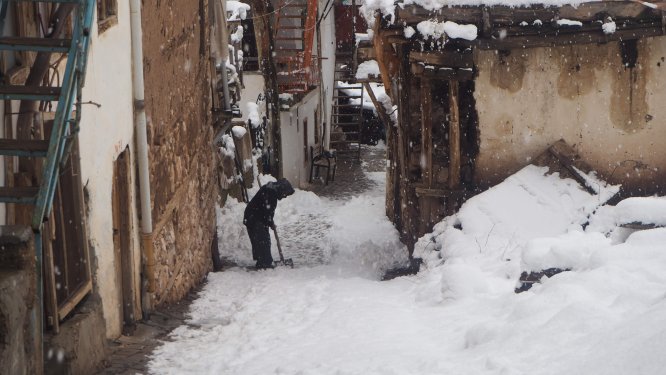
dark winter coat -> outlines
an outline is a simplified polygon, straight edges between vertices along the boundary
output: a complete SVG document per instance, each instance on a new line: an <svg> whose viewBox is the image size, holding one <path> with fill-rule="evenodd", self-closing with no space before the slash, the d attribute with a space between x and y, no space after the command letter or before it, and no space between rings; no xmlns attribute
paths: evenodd
<svg viewBox="0 0 666 375"><path fill-rule="evenodd" d="M272 227L274 214L278 200L293 194L295 191L287 179L281 179L275 182L270 182L262 186L246 207L244 214L244 225L252 225L261 224Z"/></svg>

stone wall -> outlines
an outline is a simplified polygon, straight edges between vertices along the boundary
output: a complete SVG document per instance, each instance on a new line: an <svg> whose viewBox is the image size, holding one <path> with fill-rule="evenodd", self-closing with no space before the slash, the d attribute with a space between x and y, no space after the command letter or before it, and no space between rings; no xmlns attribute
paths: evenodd
<svg viewBox="0 0 666 375"><path fill-rule="evenodd" d="M39 315L36 297L36 286L34 245L30 228L24 227L1 226L0 231L0 373L10 375L37 374L41 373L41 337L36 336L42 327L35 327L35 317Z"/></svg>
<svg viewBox="0 0 666 375"><path fill-rule="evenodd" d="M149 0L144 2L143 10L145 93L149 132L150 161L156 264L156 301L158 305L179 300L193 287L201 281L212 267L210 250L215 231L215 206L219 193L216 175L217 160L213 145L214 134L210 112L210 85L208 5L206 1L171 1Z"/></svg>

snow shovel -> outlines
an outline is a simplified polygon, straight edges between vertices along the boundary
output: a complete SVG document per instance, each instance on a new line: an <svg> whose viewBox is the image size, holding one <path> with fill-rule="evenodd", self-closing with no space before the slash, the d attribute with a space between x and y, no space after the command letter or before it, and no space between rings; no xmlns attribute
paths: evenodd
<svg viewBox="0 0 666 375"><path fill-rule="evenodd" d="M275 236L276 242L277 245L280 258L280 261L274 261L274 265L276 265L276 266L281 263L282 265L289 266L293 269L294 265L293 261L291 258L287 259L284 258L281 247L280 242L276 228L273 226L272 228Z"/></svg>

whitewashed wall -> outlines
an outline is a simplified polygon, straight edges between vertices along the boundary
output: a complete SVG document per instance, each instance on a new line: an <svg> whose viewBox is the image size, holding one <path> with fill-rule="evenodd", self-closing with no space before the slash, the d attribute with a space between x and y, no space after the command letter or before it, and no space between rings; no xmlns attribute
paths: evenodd
<svg viewBox="0 0 666 375"><path fill-rule="evenodd" d="M120 294L121 281L116 278L114 254L112 204L113 162L119 154L129 147L133 167L135 154L134 145L130 26L128 2L119 1L117 10L118 24L110 27L99 36L96 24L93 28L85 87L83 91L83 101L89 100L102 104L101 109L91 105L83 105L80 137L80 147L82 182L89 195L88 208L88 226L91 248L97 264L93 264L93 273L103 306L107 337L112 338L120 336L122 325L122 314ZM135 284L139 285L139 269L141 262L138 234L138 220L135 207L137 199L134 195L135 189L129 188L133 194L131 202L126 202L133 216L133 242L134 264L136 265ZM132 166L132 182L137 180Z"/></svg>
<svg viewBox="0 0 666 375"><path fill-rule="evenodd" d="M319 105L319 95L318 90L313 90L297 105L291 107L290 111L284 111L280 113L281 117L281 131L283 174L294 186L301 187L305 187L308 183L310 163L309 162L309 147L315 143L314 134L315 112ZM304 123L307 119L307 145L308 155L306 159L304 153Z"/></svg>
<svg viewBox="0 0 666 375"><path fill-rule="evenodd" d="M321 61L321 84L320 88L321 102L321 114L322 118L321 123L326 125L325 134L325 140L324 145L328 148L330 140L331 106L334 88L335 52L336 47L335 30L335 12L333 8L322 21L320 25L321 44L320 48L322 60ZM326 3L326 1L320 0L319 7L320 17Z"/></svg>

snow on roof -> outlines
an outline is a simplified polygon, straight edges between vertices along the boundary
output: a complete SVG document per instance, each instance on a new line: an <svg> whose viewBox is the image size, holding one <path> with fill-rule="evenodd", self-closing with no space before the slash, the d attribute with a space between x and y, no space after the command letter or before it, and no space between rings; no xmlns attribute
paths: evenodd
<svg viewBox="0 0 666 375"><path fill-rule="evenodd" d="M230 14L227 21L234 21L243 20L247 18L247 13L251 8L251 6L242 2L233 0L227 0L226 3L226 8L227 14Z"/></svg>
<svg viewBox="0 0 666 375"><path fill-rule="evenodd" d="M427 20L417 24L417 29L421 35L426 38L431 37L435 39L438 39L445 35L450 38L457 39L476 40L478 32L476 25L461 25L451 21L440 22Z"/></svg>
<svg viewBox="0 0 666 375"><path fill-rule="evenodd" d="M554 6L563 6L567 5L576 6L588 2L592 2L596 0L405 0L401 2L390 0L361 0L362 4L360 8L361 13L370 27L374 26L374 20L375 14L378 10L384 17L389 17L391 23L395 20L395 7L398 6L402 8L412 5L419 6L427 10L436 11L446 7L459 6L497 6L520 7L525 7L533 5Z"/></svg>

